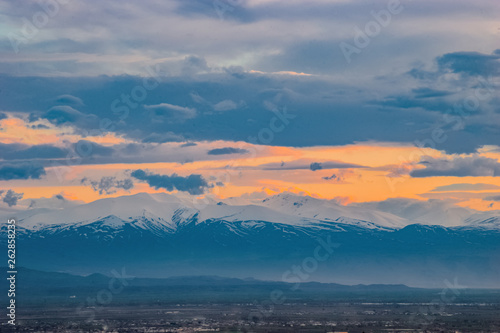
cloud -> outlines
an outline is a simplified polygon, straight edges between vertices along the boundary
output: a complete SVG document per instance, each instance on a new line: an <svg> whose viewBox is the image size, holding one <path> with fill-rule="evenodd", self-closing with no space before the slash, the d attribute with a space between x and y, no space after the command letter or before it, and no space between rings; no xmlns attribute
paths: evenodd
<svg viewBox="0 0 500 333"><path fill-rule="evenodd" d="M216 148L208 151L207 154L210 155L218 155L237 154L246 154L250 152L246 149L229 147L225 147L223 148Z"/></svg>
<svg viewBox="0 0 500 333"><path fill-rule="evenodd" d="M51 108L47 111L41 115L41 118L46 119L52 123L56 125L60 125L68 123L77 123L82 121L87 120L95 119L95 115L84 114L70 106L64 105L59 106L55 106Z"/></svg>
<svg viewBox="0 0 500 333"><path fill-rule="evenodd" d="M311 169L309 170L315 171L323 169L323 168L322 164L317 162L312 162L314 163L311 163L309 168Z"/></svg>
<svg viewBox="0 0 500 333"><path fill-rule="evenodd" d="M486 201L500 201L500 195L495 195L497 196L489 196L484 198L483 200Z"/></svg>
<svg viewBox="0 0 500 333"><path fill-rule="evenodd" d="M85 140L80 140L73 144L73 149L81 156L89 157L92 156L105 156L107 157L112 155L115 150L111 147L107 147L91 141Z"/></svg>
<svg viewBox="0 0 500 333"><path fill-rule="evenodd" d="M449 159L435 158L426 156L418 163L426 168L419 169L415 169L410 172L410 177L441 177L445 176L458 177L465 177L474 176L478 177L483 176L500 176L500 163L495 159L477 156L459 157Z"/></svg>
<svg viewBox="0 0 500 333"><path fill-rule="evenodd" d="M213 107L215 111L228 111L233 110L238 108L238 104L231 100L224 100L214 105Z"/></svg>
<svg viewBox="0 0 500 333"><path fill-rule="evenodd" d="M163 188L169 191L178 190L187 192L193 195L199 195L204 193L206 188L210 187L204 178L198 174L193 174L186 177L178 176L177 174L165 175L156 174L139 169L132 172L131 176L137 179L145 182L156 189Z"/></svg>
<svg viewBox="0 0 500 333"><path fill-rule="evenodd" d="M187 56L184 60L182 66L182 73L185 75L192 75L197 74L201 72L206 72L210 71L210 69L207 64L205 59L201 57L190 55L192 56Z"/></svg>
<svg viewBox="0 0 500 333"><path fill-rule="evenodd" d="M242 22L251 22L257 18L245 5L245 1L240 0L223 2L209 2L202 0L193 0L188 2L184 1L177 1L178 5L176 9L176 13L189 18L193 19L197 17L206 17L218 20L234 20Z"/></svg>
<svg viewBox="0 0 500 333"><path fill-rule="evenodd" d="M24 194L25 193L17 193L14 191L10 189L4 194L3 195L4 191L0 191L0 196L2 197L2 201L6 203L10 207L17 205L18 200L20 200L23 198Z"/></svg>
<svg viewBox="0 0 500 333"><path fill-rule="evenodd" d="M323 180L331 181L332 183L341 184L347 184L346 179L351 176L355 174L353 170L347 169L341 169L336 173L329 176L322 177Z"/></svg>
<svg viewBox="0 0 500 333"><path fill-rule="evenodd" d="M309 170L314 171L325 169L335 169L340 168L338 169L347 168L364 168L363 166L355 164L339 162L333 161L329 161L331 162L314 162L309 165Z"/></svg>
<svg viewBox="0 0 500 333"><path fill-rule="evenodd" d="M27 162L11 164L0 164L0 180L28 179L39 179L46 174L45 169L40 164L36 164Z"/></svg>
<svg viewBox="0 0 500 333"><path fill-rule="evenodd" d="M134 186L132 179L128 178L121 180L111 176L103 177L98 181L95 181L84 178L81 181L82 184L90 184L90 185L94 191L99 192L100 195L104 194L111 194L116 193L118 189L129 190L133 188Z"/></svg>
<svg viewBox="0 0 500 333"><path fill-rule="evenodd" d="M420 87L422 88L417 88L412 90L412 91L417 99L427 98L442 97L447 96L452 94L451 92L440 90L433 89L428 87Z"/></svg>
<svg viewBox="0 0 500 333"><path fill-rule="evenodd" d="M183 148L197 146L197 143L191 142L187 142L181 145L179 146Z"/></svg>
<svg viewBox="0 0 500 333"><path fill-rule="evenodd" d="M196 109L192 108L179 106L166 103L162 103L155 105L145 105L144 108L150 113L152 117L158 120L172 120L183 121L189 119L195 118L197 113L196 114Z"/></svg>
<svg viewBox="0 0 500 333"><path fill-rule="evenodd" d="M0 143L0 157L7 160L24 159L43 159L60 158L64 157L68 153L67 150L57 147L49 145L36 145L28 147L29 146L18 144L4 144Z"/></svg>
<svg viewBox="0 0 500 333"><path fill-rule="evenodd" d="M183 136L176 134L172 132L168 132L166 133L152 133L143 139L142 142L147 143L159 143L174 142L178 142L185 141L185 139Z"/></svg>
<svg viewBox="0 0 500 333"><path fill-rule="evenodd" d="M5 113L1 112L0 113L0 120L8 118L8 117Z"/></svg>
<svg viewBox="0 0 500 333"><path fill-rule="evenodd" d="M86 140L80 140L72 145L73 147L77 153L78 153L82 156L109 156L114 153L114 148L105 146Z"/></svg>
<svg viewBox="0 0 500 333"><path fill-rule="evenodd" d="M268 163L257 166L256 168L264 170L310 170L315 171L323 169L333 169L356 168L364 168L364 166L355 164L341 162L341 161L312 162L306 159L300 159L293 161L288 162L272 163Z"/></svg>
<svg viewBox="0 0 500 333"><path fill-rule="evenodd" d="M459 73L471 75L479 75L483 76L494 75L500 75L500 54L499 50L497 50L490 55L477 52L457 52L445 54L439 57L437 61L439 68L443 70L449 70L455 73Z"/></svg>
<svg viewBox="0 0 500 333"><path fill-rule="evenodd" d="M84 104L82 100L79 98L78 97L67 94L63 94L63 95L58 96L55 101L60 104L79 106L80 106Z"/></svg>
<svg viewBox="0 0 500 333"><path fill-rule="evenodd" d="M431 137L433 128L443 123L443 115L462 94L442 96L446 91L462 91L463 80L451 82L445 85L417 81L408 75L368 81L360 85L313 77L277 76L258 75L243 71L239 77L223 72L204 74L202 78L164 77L155 89L150 91L144 102L146 106L129 107L127 118L120 122L120 114L114 114L109 105L115 99L120 100L121 93L130 95L133 87L142 84L143 77L135 76L94 77L82 79L72 78L50 78L42 77L32 80L27 78L0 76L0 85L27 87L16 94L2 94L2 104L4 108L18 112L39 114L37 110L52 108L50 96L57 96L78 81L77 89L72 94L85 97L85 105L77 108L81 114L74 114L79 120L75 123L65 122L83 130L90 131L100 128L98 122L84 116L91 113L102 119L110 119L114 122L113 131L120 136L146 142L159 142L171 140L194 141L248 141L255 137L258 143L271 126L281 132L275 132L269 144L279 146L343 145L370 140L382 142L405 142L426 141ZM445 143L436 143L436 148L451 153L472 153L478 147L498 143L496 131L500 130L500 122L492 120L497 114L493 113L483 118L470 117L465 131L447 131ZM237 112L215 112L212 101L244 101L247 107L239 108ZM285 130L281 130L283 123L275 112L282 114L285 107L295 118L286 120ZM65 112L63 116L51 114L53 122L69 121L69 117ZM484 100L478 113L492 106ZM268 106L270 102L276 106L271 113ZM119 103L120 107L125 108L127 103ZM196 100L203 103L192 101L196 91ZM409 96L402 95L410 89ZM161 133L173 133L163 137ZM470 89L463 93L473 94ZM474 82L468 82L471 89ZM380 96L382 90L387 96Z"/></svg>
<svg viewBox="0 0 500 333"><path fill-rule="evenodd" d="M477 184L461 183L459 184L453 184L441 186L439 186L431 190L431 192L435 192L456 191L476 191L493 190L500 189L500 186L498 186L493 184L475 183Z"/></svg>

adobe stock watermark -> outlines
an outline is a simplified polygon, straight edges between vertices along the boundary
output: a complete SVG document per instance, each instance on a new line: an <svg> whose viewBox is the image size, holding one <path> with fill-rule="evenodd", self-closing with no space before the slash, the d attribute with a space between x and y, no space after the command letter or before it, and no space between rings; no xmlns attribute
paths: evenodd
<svg viewBox="0 0 500 333"><path fill-rule="evenodd" d="M319 268L319 264L328 260L333 254L340 244L332 242L331 236L328 236L326 240L319 238L317 239L318 245L314 248L312 256L304 258L300 264L292 266L282 274L282 282L293 284L288 291L296 291L300 286L300 284L308 280ZM248 320L252 322L257 322L269 317L274 313L275 306L278 305L283 304L286 299L286 292L281 289L273 289L269 295L269 299L262 302L254 301L257 309L251 312L248 317Z"/></svg>
<svg viewBox="0 0 500 333"><path fill-rule="evenodd" d="M479 78L476 86L473 92L458 102L454 104L452 108L447 109L442 115L442 124L432 129L429 137L423 140L415 140L413 144L417 147L406 156L400 155L398 158L400 162L399 166L394 170L385 176L386 181L392 192L396 192L396 184L406 181L405 177L411 170L411 165L420 162L421 158L427 154L424 148L437 149L437 145L445 143L449 138L447 132L464 130L467 119L481 108L481 105L491 100L494 96L495 89L491 77L485 79Z"/></svg>
<svg viewBox="0 0 500 333"><path fill-rule="evenodd" d="M37 11L30 17L22 17L21 20L22 25L18 33L11 32L7 34L10 43L13 50L16 54L20 52L20 44L26 44L37 36L44 27L49 23L51 19L59 14L61 6L67 4L72 0L41 0L36 2L41 9Z"/></svg>
<svg viewBox="0 0 500 333"><path fill-rule="evenodd" d="M426 305L422 305L417 312L413 314L410 318L410 322L416 323L425 326L432 324L438 317L446 314L445 310L447 306L455 301L457 297L461 294L461 290L465 289L467 286L462 286L458 284L458 279L456 276L452 284L447 278L444 282L445 286L439 294L439 298L433 299L430 303Z"/></svg>
<svg viewBox="0 0 500 333"><path fill-rule="evenodd" d="M97 292L95 297L87 297L85 303L80 305L76 310L77 314L82 317L87 317L86 322L90 322L94 320L98 311L102 309L102 307L108 305L112 302L114 297L122 292L129 285L129 281L130 281L136 278L133 276L128 276L125 271L125 267L122 267L121 273L120 273L113 269L111 273L113 277L109 280L107 288L103 288Z"/></svg>
<svg viewBox="0 0 500 333"><path fill-rule="evenodd" d="M400 0L389 0L386 6L386 9L382 9L378 11L372 10L370 13L373 19L369 21L364 25L363 29L357 26L353 27L354 33L352 43L344 42L339 43L339 46L348 64L352 63L352 56L355 54L360 54L363 50L369 46L373 38L376 38L382 31L382 30L390 25L394 16L399 14L405 9ZM405 0L409 2L413 0Z"/></svg>

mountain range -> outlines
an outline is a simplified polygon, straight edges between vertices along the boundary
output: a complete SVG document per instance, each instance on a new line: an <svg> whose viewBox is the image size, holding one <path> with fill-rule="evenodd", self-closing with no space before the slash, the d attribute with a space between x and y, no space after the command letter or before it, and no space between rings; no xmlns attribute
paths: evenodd
<svg viewBox="0 0 500 333"><path fill-rule="evenodd" d="M316 281L351 285L358 284L401 284L420 287L444 287L453 280L466 287L500 287L500 214L473 211L466 208L445 205L421 206L396 199L392 202L345 205L332 201L286 193L263 199L244 200L236 198L219 201L211 199L202 200L163 193L151 194L142 193L134 195L103 199L88 203L59 202L55 204L32 202L29 209L0 213L2 219L17 218L17 260L19 265L33 269L79 274L104 273L124 268L136 277L155 277L215 275L237 278L251 278L290 282ZM2 227L2 243L6 242L5 223Z"/></svg>

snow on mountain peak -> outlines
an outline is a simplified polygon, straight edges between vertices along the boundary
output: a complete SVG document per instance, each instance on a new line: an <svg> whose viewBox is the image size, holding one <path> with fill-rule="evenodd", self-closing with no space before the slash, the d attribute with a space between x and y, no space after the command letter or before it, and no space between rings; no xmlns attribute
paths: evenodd
<svg viewBox="0 0 500 333"><path fill-rule="evenodd" d="M500 228L500 217L496 214L480 213L465 209L438 206L434 203L424 203L420 209L414 203L403 205L400 210L382 207L385 211L377 209L377 203L355 204L344 206L333 200L325 200L286 192L261 200L247 200L245 204L240 200L235 201L231 199L221 201L213 198L200 200L189 196L182 196L163 193L142 193L126 196L98 200L87 204L69 205L63 209L31 209L15 212L20 227L35 229L50 225L90 224L100 220L107 226L119 228L125 223L133 223L135 227L163 230L175 230L179 225L193 221L201 222L211 220L222 220L230 222L243 221L264 221L299 226L312 225L320 226L325 223L343 223L371 229L378 228L400 229L410 224L419 223L423 220L426 224L445 225L449 224ZM426 211L424 207L435 207ZM414 219L417 215L419 220Z"/></svg>

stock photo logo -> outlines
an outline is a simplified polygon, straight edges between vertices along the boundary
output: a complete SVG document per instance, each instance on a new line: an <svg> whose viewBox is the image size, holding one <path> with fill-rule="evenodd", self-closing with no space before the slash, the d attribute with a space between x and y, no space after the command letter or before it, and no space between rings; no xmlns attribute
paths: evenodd
<svg viewBox="0 0 500 333"><path fill-rule="evenodd" d="M500 45L500 3L495 0L467 1L355 0L210 0L124 1L28 0L0 0L0 246L4 252L0 332L336 332L367 333L390 332L500 332Z"/></svg>

